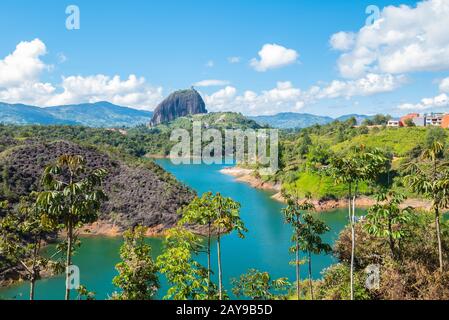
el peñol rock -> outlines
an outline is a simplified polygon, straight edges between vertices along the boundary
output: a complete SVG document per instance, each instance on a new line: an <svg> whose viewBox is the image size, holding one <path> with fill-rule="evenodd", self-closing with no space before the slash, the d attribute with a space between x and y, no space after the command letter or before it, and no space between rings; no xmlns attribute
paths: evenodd
<svg viewBox="0 0 449 320"><path fill-rule="evenodd" d="M171 94L163 101L158 105L154 112L153 117L150 123L150 126L154 126L172 121L180 117L196 114L202 114L207 113L206 107L204 102L202 98L198 92L192 87L191 89L177 91Z"/></svg>

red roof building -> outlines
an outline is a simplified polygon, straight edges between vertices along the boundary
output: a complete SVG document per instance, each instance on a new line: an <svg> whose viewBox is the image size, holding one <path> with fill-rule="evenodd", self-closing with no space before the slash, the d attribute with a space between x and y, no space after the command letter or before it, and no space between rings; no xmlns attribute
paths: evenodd
<svg viewBox="0 0 449 320"><path fill-rule="evenodd" d="M449 128L449 115L447 114L443 116L442 120L441 127L446 129Z"/></svg>
<svg viewBox="0 0 449 320"><path fill-rule="evenodd" d="M410 120L414 120L413 119L418 117L421 115L418 113L412 113L408 114L400 118L401 127L402 126L406 126L406 121L410 119Z"/></svg>

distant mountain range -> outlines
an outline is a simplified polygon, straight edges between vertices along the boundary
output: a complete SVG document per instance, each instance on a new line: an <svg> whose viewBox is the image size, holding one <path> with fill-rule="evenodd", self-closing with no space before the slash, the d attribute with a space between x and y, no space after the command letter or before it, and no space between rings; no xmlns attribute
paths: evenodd
<svg viewBox="0 0 449 320"><path fill-rule="evenodd" d="M0 102L0 123L9 124L19 124L24 125L29 124L52 125L80 125L92 127L130 127L142 124L147 124L151 119L153 113L115 105L107 102L88 103L84 104L59 106L44 108L19 104L8 104Z"/></svg>
<svg viewBox="0 0 449 320"><path fill-rule="evenodd" d="M355 118L357 122L357 124L361 124L364 120L373 118L373 116L364 115L356 114L347 114L349 115L344 115L337 118L334 120L337 120L341 122L348 120L351 118Z"/></svg>
<svg viewBox="0 0 449 320"><path fill-rule="evenodd" d="M358 124L362 123L366 119L371 116L354 114L346 115L337 118L333 118L325 116L320 116L311 114L303 113L280 113L275 115L269 116L254 116L249 118L255 121L261 125L268 125L274 128L283 129L293 129L304 128L312 126L317 124L321 125L329 123L337 120L340 121L346 121L352 117L356 118Z"/></svg>
<svg viewBox="0 0 449 320"><path fill-rule="evenodd" d="M83 104L59 106L43 108L21 104L8 104L0 102L0 123L25 125L29 124L50 125L80 125L92 127L131 127L143 124L149 124L153 116L153 112L134 109L115 105L108 102L87 103ZM329 123L336 120L343 121L347 120L352 117L356 117L357 123L361 123L371 116L355 114L345 115L335 119L330 117L303 113L280 113L272 116L255 116L246 118L256 121L259 125L268 125L275 128L284 129L292 129L309 127L317 124L321 125Z"/></svg>

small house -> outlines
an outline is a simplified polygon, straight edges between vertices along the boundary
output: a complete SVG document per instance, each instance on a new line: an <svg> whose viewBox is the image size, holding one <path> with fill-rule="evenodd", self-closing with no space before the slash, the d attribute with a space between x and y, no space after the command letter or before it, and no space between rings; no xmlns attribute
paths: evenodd
<svg viewBox="0 0 449 320"><path fill-rule="evenodd" d="M401 125L401 124L400 120L389 120L387 124L387 127L400 127Z"/></svg>

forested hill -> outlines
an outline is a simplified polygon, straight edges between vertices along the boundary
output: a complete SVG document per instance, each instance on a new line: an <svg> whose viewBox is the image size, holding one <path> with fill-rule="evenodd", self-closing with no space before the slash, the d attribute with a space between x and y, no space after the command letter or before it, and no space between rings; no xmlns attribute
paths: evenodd
<svg viewBox="0 0 449 320"><path fill-rule="evenodd" d="M195 194L190 189L177 182L174 178L153 162L148 160L139 160L113 151L107 152L96 147L83 145L67 141L38 141L9 138L9 139L0 134L0 200L7 200L11 204L18 203L21 196L27 196L30 192L41 190L41 177L45 166L54 163L57 158L62 155L81 155L86 161L87 167L91 170L102 168L107 170L108 174L104 182L104 189L108 199L102 206L100 217L100 221L109 223L122 231L137 224L164 229L171 227L177 222L178 218L177 210L184 205L188 204Z"/></svg>
<svg viewBox="0 0 449 320"><path fill-rule="evenodd" d="M356 126L356 119L352 118L343 122L335 122L322 126L316 126L294 132L285 132L281 135L280 148L280 171L270 179L282 184L285 190L293 190L303 196L309 194L316 199L340 199L346 196L347 188L343 185L337 185L334 178L326 171L332 161L349 154L356 148L362 148L368 151L378 149L392 160L390 171L384 182L393 189L404 191L403 184L404 169L406 164L417 160L425 150L431 146L433 142L438 141L447 146L444 150L444 157L449 158L449 131L438 127L413 127L391 128L384 126ZM373 190L369 188L364 188L363 193L369 195ZM412 198L417 195L409 194Z"/></svg>

